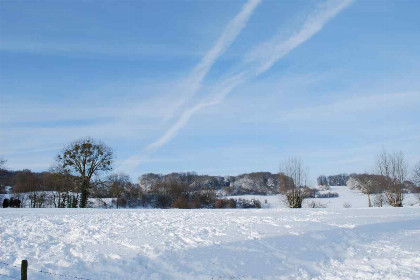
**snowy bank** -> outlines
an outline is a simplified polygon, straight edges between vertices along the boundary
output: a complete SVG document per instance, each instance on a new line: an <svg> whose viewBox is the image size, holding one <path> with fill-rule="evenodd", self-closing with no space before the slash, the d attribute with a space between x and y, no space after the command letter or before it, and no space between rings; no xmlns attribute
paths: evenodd
<svg viewBox="0 0 420 280"><path fill-rule="evenodd" d="M0 209L0 261L19 266L21 259L28 259L30 268L29 279L53 279L55 278L32 270L40 270L92 279L314 279L420 279L420 208L305 209L243 209L145 210L57 209ZM18 268L0 264L0 274L18 277Z"/></svg>

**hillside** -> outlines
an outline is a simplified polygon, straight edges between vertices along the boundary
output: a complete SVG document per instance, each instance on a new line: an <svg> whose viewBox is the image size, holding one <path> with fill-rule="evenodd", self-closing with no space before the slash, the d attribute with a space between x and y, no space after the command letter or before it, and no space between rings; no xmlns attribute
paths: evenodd
<svg viewBox="0 0 420 280"><path fill-rule="evenodd" d="M195 189L211 189L224 192L224 193L232 195L249 194L274 194L278 193L277 186L278 186L279 174L273 174L269 172L254 172L252 173L247 173L236 176L221 176L199 175L192 173L174 173L163 175L151 173L142 175L139 179L138 184L145 190L150 189L154 184L171 180L188 184L190 186Z"/></svg>
<svg viewBox="0 0 420 280"><path fill-rule="evenodd" d="M322 194L322 193L331 192L336 193L340 196L329 198L308 198L304 200L303 207L308 208L308 204L313 201L318 203L324 206L325 208L340 209L344 208L344 206L351 208L364 208L368 207L368 198L366 194L364 194L357 190L353 190L345 186L330 186L328 191L322 191L318 192ZM256 199L260 200L263 208L287 208L283 201L284 197L281 195L241 195L239 196L228 196L233 198ZM419 198L420 194L413 194L409 193L404 195L404 205L408 207L414 206L415 207L419 207ZM384 205L385 208L390 206Z"/></svg>

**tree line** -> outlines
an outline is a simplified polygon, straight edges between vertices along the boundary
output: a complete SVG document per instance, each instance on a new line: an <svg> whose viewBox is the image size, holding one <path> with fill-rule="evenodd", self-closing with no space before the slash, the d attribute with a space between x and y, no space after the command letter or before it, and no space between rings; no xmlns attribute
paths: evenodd
<svg viewBox="0 0 420 280"><path fill-rule="evenodd" d="M252 207L259 208L262 204L258 201L251 201L219 198L216 193L221 191L226 195L248 193L259 194L254 185L262 186L263 194L283 194L288 208L301 208L305 198L316 197L319 190L308 186L308 170L300 158L290 158L283 161L278 174L272 174L268 172L259 172L227 177L200 175L193 173L174 173L166 175L150 174L143 175L137 184L132 183L129 176L122 173L104 176L113 169L114 154L111 148L102 142L89 138L83 138L70 143L57 156L54 164L48 172L34 173L29 170L9 171L3 169L6 161L0 158L0 193L6 193L5 186L13 186L13 195L25 205L36 208L45 207L78 207L83 208L92 206L88 198L93 197L104 207L142 207L146 206L164 208L234 208L239 207L248 208ZM414 167L412 182L408 180L408 165L402 152L388 153L384 150L377 158L374 172L361 174L342 174L318 177L317 184L323 186L349 186L360 190L368 195L368 206L387 204L398 207L403 205L404 193L408 191L418 191L420 183L420 162ZM335 193L327 193L324 197L334 197ZM371 195L376 197L371 201Z"/></svg>
<svg viewBox="0 0 420 280"><path fill-rule="evenodd" d="M90 138L76 140L62 150L57 156L54 166L47 172L37 173L26 170L11 172L1 169L0 178L3 188L1 192L6 193L4 186L13 184L13 193L14 199L19 199L23 205L35 208L49 207L64 208L84 208L92 206L93 202L88 200L91 196L103 207L141 207L176 208L261 208L261 203L255 200L233 199L221 199L217 198L215 190L210 188L201 188L173 178L153 183L148 189L143 189L137 184L132 183L129 176L121 173L102 176L112 170L114 158L112 149L101 142ZM108 198L113 198L110 202Z"/></svg>

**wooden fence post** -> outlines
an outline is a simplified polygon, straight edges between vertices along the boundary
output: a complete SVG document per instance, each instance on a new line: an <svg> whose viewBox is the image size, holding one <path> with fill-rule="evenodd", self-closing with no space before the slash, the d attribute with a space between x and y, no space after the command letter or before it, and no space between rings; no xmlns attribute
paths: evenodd
<svg viewBox="0 0 420 280"><path fill-rule="evenodd" d="M27 260L22 260L21 267L21 280L27 280L27 276L28 262Z"/></svg>

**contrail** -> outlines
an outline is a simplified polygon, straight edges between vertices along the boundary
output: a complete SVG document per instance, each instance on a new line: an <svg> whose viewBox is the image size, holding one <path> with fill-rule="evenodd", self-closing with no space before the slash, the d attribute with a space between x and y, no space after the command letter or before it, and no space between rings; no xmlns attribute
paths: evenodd
<svg viewBox="0 0 420 280"><path fill-rule="evenodd" d="M331 0L324 3L312 14L307 18L297 32L293 35L284 40L275 37L259 45L244 56L241 66L241 70L236 74L232 74L215 86L209 98L184 111L176 122L156 141L149 145L146 149L146 158L152 153L175 137L180 130L185 126L193 115L200 110L206 107L216 105L222 102L229 93L238 86L251 78L256 77L270 69L276 62L317 33L323 28L325 24L353 2L353 0ZM133 156L129 161L134 165L137 157L137 165L140 161L138 156Z"/></svg>
<svg viewBox="0 0 420 280"><path fill-rule="evenodd" d="M246 62L256 62L261 65L257 69L255 74L257 75L261 74L271 68L273 64L320 31L328 21L335 17L338 13L351 4L354 0L330 0L320 5L319 10L308 17L299 31L284 41L276 37L275 37L259 46L246 56Z"/></svg>
<svg viewBox="0 0 420 280"><path fill-rule="evenodd" d="M155 142L148 146L147 150L155 150L169 141L176 135L178 131L184 127L188 121L196 112L205 107L216 105L223 101L226 96L236 87L244 82L248 79L259 75L270 69L273 64L286 55L298 46L306 41L322 29L325 24L342 10L350 4L353 0L341 0L337 1L329 1L323 4L319 11L307 18L300 30L295 34L283 41L279 41L276 37L258 46L252 51L245 55L243 70L237 74L228 78L215 90L216 94L212 100L199 103L191 108L184 111L176 123L171 127Z"/></svg>
<svg viewBox="0 0 420 280"><path fill-rule="evenodd" d="M176 122L167 130L163 136L162 136L156 141L148 146L146 150L150 152L154 152L157 149L162 146L173 138L178 132L181 129L186 125L189 120L196 112L205 107L219 104L223 100L226 95L242 82L244 73L240 73L227 79L219 86L218 94L211 99L206 101L201 102L188 109L184 111Z"/></svg>
<svg viewBox="0 0 420 280"><path fill-rule="evenodd" d="M257 6L261 3L262 0L248 0L243 6L240 12L228 23L223 32L211 49L206 53L199 63L193 70L191 74L183 83L184 85L188 85L179 102L174 105L174 108L178 108L185 104L200 88L203 80L217 59L224 53L237 37L245 26L248 20ZM129 158L123 162L120 169L124 166L134 166L150 155L153 145L150 145L148 149L144 152L144 156L136 155ZM179 129L181 129L182 120L180 118L167 132L168 135L173 133L172 138L176 134ZM191 109L184 111L183 116L187 116L190 111L190 116L200 109L194 110ZM189 117L184 120L188 121Z"/></svg>
<svg viewBox="0 0 420 280"><path fill-rule="evenodd" d="M198 65L193 70L190 76L183 83L184 85L188 85L180 101L173 106L176 108L180 107L186 103L188 99L192 97L199 89L203 80L215 62L228 48L232 44L246 24L255 9L262 0L250 0L245 3L240 12L228 23L223 32L211 49L207 52Z"/></svg>

